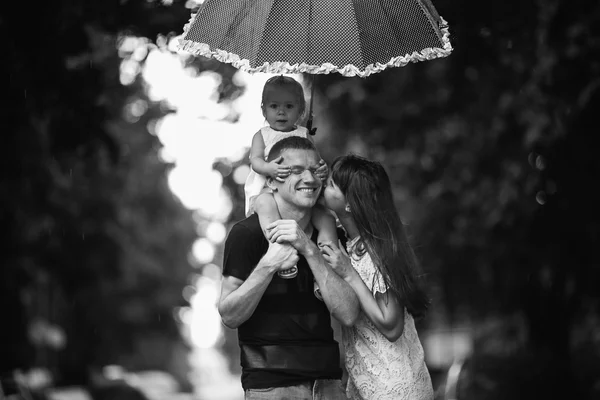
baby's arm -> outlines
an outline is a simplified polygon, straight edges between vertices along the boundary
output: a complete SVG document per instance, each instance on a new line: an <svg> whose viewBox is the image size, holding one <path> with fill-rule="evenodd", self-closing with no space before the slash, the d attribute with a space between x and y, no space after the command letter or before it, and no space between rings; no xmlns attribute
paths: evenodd
<svg viewBox="0 0 600 400"><path fill-rule="evenodd" d="M273 222L281 219L276 202L275 201L272 194L267 192L262 192L255 198L254 203L254 210L258 216L261 229L265 237L268 239L268 236L266 231L266 227Z"/></svg>
<svg viewBox="0 0 600 400"><path fill-rule="evenodd" d="M318 231L318 244L325 243L329 242L337 244L338 242L337 229L335 219L331 214L324 209L321 205L317 204L312 211L312 222L315 227Z"/></svg>
<svg viewBox="0 0 600 400"><path fill-rule="evenodd" d="M291 173L290 167L279 165L283 157L279 157L271 162L265 162L265 144L261 132L259 131L253 136L250 152L250 163L254 171L259 174L281 180L286 177Z"/></svg>

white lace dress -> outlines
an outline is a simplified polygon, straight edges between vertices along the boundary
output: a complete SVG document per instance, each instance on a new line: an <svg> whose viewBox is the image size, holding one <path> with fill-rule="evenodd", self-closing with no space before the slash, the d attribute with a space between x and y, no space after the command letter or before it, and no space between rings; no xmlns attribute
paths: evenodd
<svg viewBox="0 0 600 400"><path fill-rule="evenodd" d="M253 199L259 194L266 184L266 178L262 175L257 173L251 168L244 185L245 199L245 212L247 217L253 213ZM307 138L308 136L308 131L305 127L299 126L294 130L289 132L283 132L274 130L269 125L260 129L265 146L264 154L266 159L273 145L277 142L287 137L296 136Z"/></svg>
<svg viewBox="0 0 600 400"><path fill-rule="evenodd" d="M345 351L345 365L349 375L346 391L348 398L352 400L432 400L434 396L431 379L424 360L424 352L416 330L413 318L405 309L404 328L403 333L397 341L391 342L384 337L362 311L355 325L349 328L344 327L342 331L342 339ZM359 258L353 251L359 238L355 238L347 244L348 253L351 257L352 264L373 294L377 292L383 293L388 289L382 276L377 271L368 252Z"/></svg>

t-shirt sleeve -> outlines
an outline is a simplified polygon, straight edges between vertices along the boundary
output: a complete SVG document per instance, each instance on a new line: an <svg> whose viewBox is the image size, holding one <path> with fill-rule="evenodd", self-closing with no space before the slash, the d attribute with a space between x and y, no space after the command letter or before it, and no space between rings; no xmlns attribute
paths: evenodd
<svg viewBox="0 0 600 400"><path fill-rule="evenodd" d="M247 227L237 224L232 227L225 242L224 248L223 269L223 276L232 276L242 280L246 280L260 259L259 249L263 247L259 245L251 231Z"/></svg>

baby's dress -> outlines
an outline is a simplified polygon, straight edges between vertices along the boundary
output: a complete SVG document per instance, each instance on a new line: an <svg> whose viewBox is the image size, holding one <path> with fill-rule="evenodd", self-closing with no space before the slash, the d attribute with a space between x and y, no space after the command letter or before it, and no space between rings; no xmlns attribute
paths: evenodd
<svg viewBox="0 0 600 400"><path fill-rule="evenodd" d="M434 394L431 379L424 360L424 352L416 330L413 318L405 308L404 313L404 329L400 338L394 342L389 342L362 311L354 326L349 328L342 327L342 339L345 351L345 365L349 375L346 391L348 398L354 400L433 400ZM352 264L374 295L376 292L385 293L387 289L384 279L375 267L367 251L362 257L357 256L354 250L359 236L346 244Z"/></svg>
<svg viewBox="0 0 600 400"><path fill-rule="evenodd" d="M254 213L253 206L254 198L259 194L266 184L266 177L254 171L251 167L244 186L245 196L245 212L247 217ZM274 130L269 126L267 126L260 129L260 130L265 146L264 154L266 159L273 145L277 142L288 137L295 136L307 138L309 133L305 127L299 126L294 130L289 132L283 132Z"/></svg>

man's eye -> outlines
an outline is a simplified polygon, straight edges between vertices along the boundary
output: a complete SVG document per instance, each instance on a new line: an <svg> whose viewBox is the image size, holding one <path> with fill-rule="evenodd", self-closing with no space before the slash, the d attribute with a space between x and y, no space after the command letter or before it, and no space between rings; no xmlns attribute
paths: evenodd
<svg viewBox="0 0 600 400"><path fill-rule="evenodd" d="M292 167L291 169L291 173L297 175L301 175L304 171L305 169L301 167Z"/></svg>

